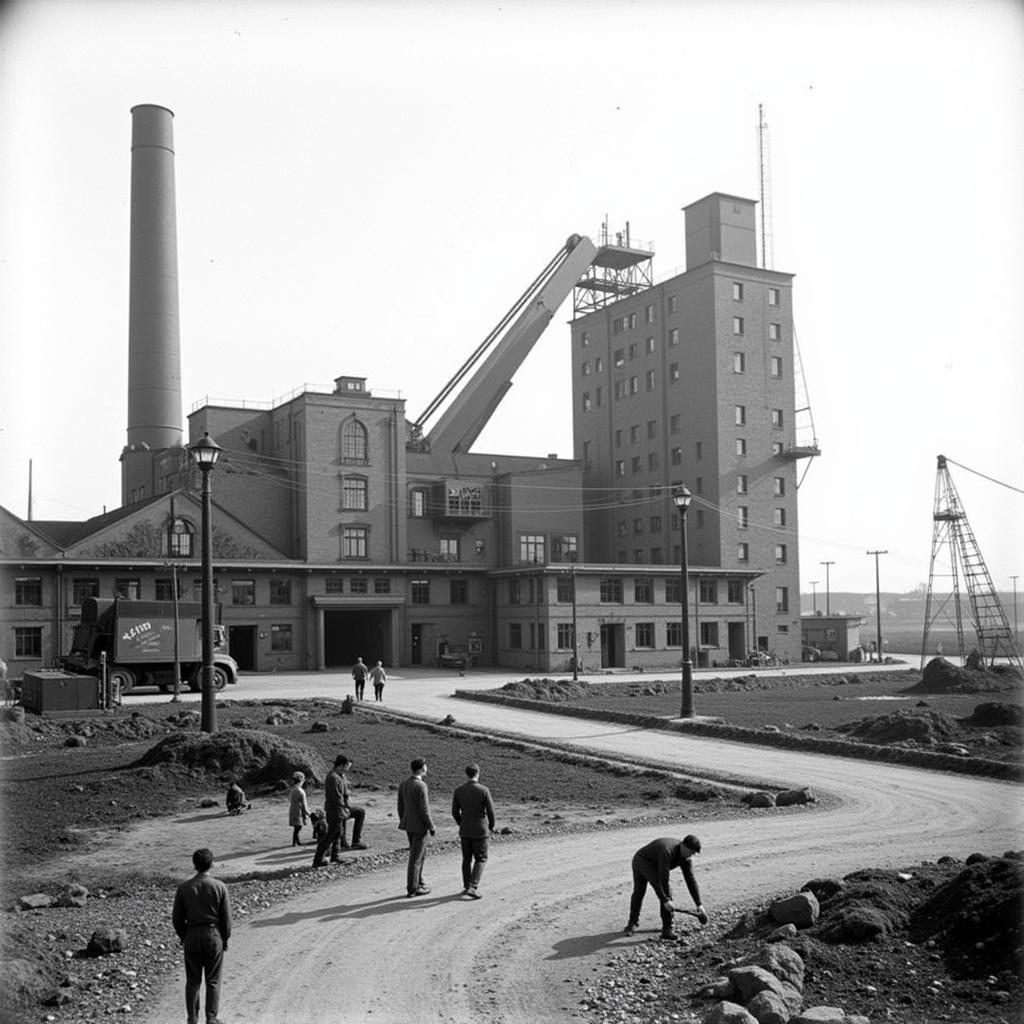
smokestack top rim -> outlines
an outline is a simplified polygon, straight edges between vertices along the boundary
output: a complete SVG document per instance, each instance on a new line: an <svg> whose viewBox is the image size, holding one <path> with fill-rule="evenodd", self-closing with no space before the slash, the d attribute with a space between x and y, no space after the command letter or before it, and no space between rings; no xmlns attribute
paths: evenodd
<svg viewBox="0 0 1024 1024"><path fill-rule="evenodd" d="M147 109L151 109L162 110L174 117L174 111L165 105L152 103L143 103L141 104L136 104L130 108L130 113L133 114L137 111Z"/></svg>

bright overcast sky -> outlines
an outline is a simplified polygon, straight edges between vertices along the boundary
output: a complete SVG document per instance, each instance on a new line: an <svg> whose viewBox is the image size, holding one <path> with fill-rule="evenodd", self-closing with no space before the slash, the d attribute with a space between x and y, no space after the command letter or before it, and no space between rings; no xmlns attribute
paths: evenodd
<svg viewBox="0 0 1024 1024"><path fill-rule="evenodd" d="M120 504L119 455L126 436L131 106L151 102L174 110L184 414L205 397L268 402L305 384L329 385L338 374L364 375L375 392L402 394L414 419L571 233L596 235L603 219L655 244L658 280L684 264L682 207L714 190L758 198L757 109L763 103L770 133L774 267L793 274L797 333L821 456L812 463L799 491L801 584L805 593L830 559L832 590L874 590L873 549L889 549L881 564L883 590L909 590L928 578L936 456L941 453L992 480L952 467L956 483L997 588L1024 571L1024 356L1024 7L1013 2L589 2L131 2L27 0L0 8L0 504L25 516L31 458L35 519L81 519ZM542 338L476 448L480 451L572 455L567 306Z"/></svg>

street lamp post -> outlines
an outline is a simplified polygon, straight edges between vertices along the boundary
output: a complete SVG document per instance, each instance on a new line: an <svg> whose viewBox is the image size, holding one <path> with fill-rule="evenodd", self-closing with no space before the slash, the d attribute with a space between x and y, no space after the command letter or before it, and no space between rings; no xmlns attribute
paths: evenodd
<svg viewBox="0 0 1024 1024"><path fill-rule="evenodd" d="M688 560L686 526L686 514L692 499L692 494L684 484L675 492L673 499L680 517L681 551L681 584L682 644L683 652L682 669L681 718L692 718L694 714L694 701L692 671L692 663L690 657L689 619L688 596Z"/></svg>
<svg viewBox="0 0 1024 1024"><path fill-rule="evenodd" d="M881 624L880 586L879 581L879 555L888 554L888 550L872 550L865 552L869 555L874 556L875 560L876 590L876 642L878 663L882 664L882 650L883 646Z"/></svg>
<svg viewBox="0 0 1024 1024"><path fill-rule="evenodd" d="M749 584L748 589L751 599L752 633L752 652L756 655L759 651L757 632L756 597L756 589L754 584Z"/></svg>
<svg viewBox="0 0 1024 1024"><path fill-rule="evenodd" d="M172 702L180 702L181 667L180 658L180 629L178 573L180 566L175 562L171 562L169 566L172 574L172 578L174 625L174 680Z"/></svg>
<svg viewBox="0 0 1024 1024"><path fill-rule="evenodd" d="M572 600L572 633L573 655L573 682L578 681L579 650L578 645L577 616L576 566L574 562L571 568Z"/></svg>
<svg viewBox="0 0 1024 1024"><path fill-rule="evenodd" d="M200 440L191 446L190 451L202 474L202 540L201 549L202 571L202 621L201 730L211 734L217 732L213 655L214 598L212 552L211 493L210 474L222 450L206 432Z"/></svg>
<svg viewBox="0 0 1024 1024"><path fill-rule="evenodd" d="M816 588L820 581L815 580L809 581L812 588L812 594L813 614L817 617L817 599Z"/></svg>
<svg viewBox="0 0 1024 1024"><path fill-rule="evenodd" d="M836 563L833 561L823 561L818 564L824 565L826 569L826 616L830 616L830 567Z"/></svg>

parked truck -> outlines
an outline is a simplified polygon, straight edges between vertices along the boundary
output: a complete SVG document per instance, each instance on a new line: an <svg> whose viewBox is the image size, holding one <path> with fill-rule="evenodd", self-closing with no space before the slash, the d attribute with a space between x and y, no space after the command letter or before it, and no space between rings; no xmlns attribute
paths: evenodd
<svg viewBox="0 0 1024 1024"><path fill-rule="evenodd" d="M80 625L76 626L71 651L60 660L64 671L99 676L101 671L101 655L105 654L109 681L125 695L138 686L155 685L164 693L174 686L176 642L182 681L195 693L202 688L202 605L194 602L177 602L177 622L174 602L88 598L83 601ZM238 665L228 652L224 626L214 624L213 679L217 691L238 681Z"/></svg>

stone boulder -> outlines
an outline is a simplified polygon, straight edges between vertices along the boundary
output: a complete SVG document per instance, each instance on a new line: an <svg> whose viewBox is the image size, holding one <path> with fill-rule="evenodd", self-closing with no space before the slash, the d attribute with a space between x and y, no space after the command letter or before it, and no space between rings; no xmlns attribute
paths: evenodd
<svg viewBox="0 0 1024 1024"><path fill-rule="evenodd" d="M820 912L820 907L817 899L812 892L800 892L792 896L778 900L772 903L769 909L770 917L778 924L784 924L791 923L800 928L810 927L817 923Z"/></svg>
<svg viewBox="0 0 1024 1024"><path fill-rule="evenodd" d="M741 798L742 802L752 808L769 808L776 806L776 799L774 794L764 791L747 793Z"/></svg>
<svg viewBox="0 0 1024 1024"><path fill-rule="evenodd" d="M808 891L814 894L820 903L843 891L844 884L840 879L834 878L817 878L809 881L801 887L801 891Z"/></svg>
<svg viewBox="0 0 1024 1024"><path fill-rule="evenodd" d="M796 936L798 932L797 928L793 923L788 923L779 927L768 933L765 937L765 941L769 943L776 943L785 941Z"/></svg>
<svg viewBox="0 0 1024 1024"><path fill-rule="evenodd" d="M769 945L765 944L753 954L747 957L735 966L757 966L771 973L782 982L786 983L799 992L803 992L805 969L804 961L796 951L785 945Z"/></svg>
<svg viewBox="0 0 1024 1024"><path fill-rule="evenodd" d="M752 998L746 1007L747 1011L755 1017L759 1024L788 1024L792 1015L789 1007L781 996L774 992L762 991Z"/></svg>
<svg viewBox="0 0 1024 1024"><path fill-rule="evenodd" d="M816 797L813 791L810 787L803 787L799 789L783 791L777 794L775 800L776 806L781 807L799 805L803 805L816 802Z"/></svg>
<svg viewBox="0 0 1024 1024"><path fill-rule="evenodd" d="M72 883L64 886L58 894L54 902L54 906L61 907L85 907L88 896L88 889L80 884Z"/></svg>
<svg viewBox="0 0 1024 1024"><path fill-rule="evenodd" d="M44 893L37 893L19 897L16 904L17 910L24 910L45 909L53 906L54 899L51 895Z"/></svg>
<svg viewBox="0 0 1024 1024"><path fill-rule="evenodd" d="M771 972L759 966L750 965L733 968L727 974L732 987L734 996L737 1001L745 1005L756 995L763 991L770 991L781 997L782 993L782 982Z"/></svg>
<svg viewBox="0 0 1024 1024"><path fill-rule="evenodd" d="M728 1001L724 1001L715 1005L704 1017L702 1024L758 1024L757 1019L742 1006Z"/></svg>
<svg viewBox="0 0 1024 1024"><path fill-rule="evenodd" d="M122 952L126 947L128 942L127 931L122 928L114 928L103 926L93 932L86 949L87 956L99 956Z"/></svg>

